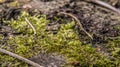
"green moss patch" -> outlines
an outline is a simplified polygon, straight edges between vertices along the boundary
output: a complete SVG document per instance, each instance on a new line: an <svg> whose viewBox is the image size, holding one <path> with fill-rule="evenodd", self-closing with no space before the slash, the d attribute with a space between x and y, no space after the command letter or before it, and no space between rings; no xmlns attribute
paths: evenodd
<svg viewBox="0 0 120 67"><path fill-rule="evenodd" d="M111 52L113 58L115 58L115 60L112 60L101 54L97 52L95 48L94 47L93 49L91 44L84 44L81 40L80 42L79 37L75 30L73 29L75 25L76 25L74 21L68 22L70 23L62 24L61 24L60 28L56 34L50 33L50 31L46 31L46 27L49 22L50 21L46 19L46 16L42 15L34 16L30 16L28 13L24 12L19 16L18 20L14 20L8 21L6 23L13 28L15 34L16 33L20 35L10 36L9 37L7 41L7 45L2 48L4 48L8 50L18 54L19 55L28 58L34 57L33 56L38 54L43 51L47 53L56 53L60 54L64 56L67 63L66 63L65 67L82 66L89 67L89 66L93 67L93 66L97 67L101 66L105 67L104 66L110 67L108 66L119 66L120 59L119 54L120 56L120 50L119 46L120 42L120 39L114 40L110 40L109 45L108 43L105 47L110 49L107 51ZM18 60L8 56L1 53L0 56L0 63L2 67L5 63L6 63L12 66L21 66L21 64L22 64L27 67L28 65ZM26 17L35 28L36 32L35 36L34 33L33 29L30 26L25 20ZM2 38L1 35L0 38ZM77 64L75 63L76 61L77 63Z"/></svg>

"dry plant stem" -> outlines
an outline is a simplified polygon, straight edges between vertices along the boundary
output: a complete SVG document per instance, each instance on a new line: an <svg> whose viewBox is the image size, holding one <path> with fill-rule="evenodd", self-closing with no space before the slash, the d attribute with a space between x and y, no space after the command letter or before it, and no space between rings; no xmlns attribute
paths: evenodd
<svg viewBox="0 0 120 67"><path fill-rule="evenodd" d="M83 27L81 23L78 18L71 14L70 13L60 12L62 14L68 15L69 16L75 19L75 20L79 26L80 29L84 32L92 39L93 39L92 35L89 34Z"/></svg>
<svg viewBox="0 0 120 67"><path fill-rule="evenodd" d="M105 7L106 8L110 9L111 10L118 13L119 14L120 14L120 10L119 10L116 8L110 5L109 4L99 0L89 0L89 2L92 2Z"/></svg>
<svg viewBox="0 0 120 67"><path fill-rule="evenodd" d="M32 61L20 56L16 54L11 52L4 49L0 48L0 52L1 52L13 57L23 61L24 62L29 64L35 67L45 67L43 66L42 66Z"/></svg>
<svg viewBox="0 0 120 67"><path fill-rule="evenodd" d="M34 36L36 33L36 29L35 28L27 18L25 16L25 20L30 26L33 30L34 32Z"/></svg>

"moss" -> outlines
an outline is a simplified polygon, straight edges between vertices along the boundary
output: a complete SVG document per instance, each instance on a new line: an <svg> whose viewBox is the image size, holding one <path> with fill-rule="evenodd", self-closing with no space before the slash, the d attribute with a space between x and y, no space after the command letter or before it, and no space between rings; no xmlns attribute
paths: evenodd
<svg viewBox="0 0 120 67"><path fill-rule="evenodd" d="M56 53L64 55L66 57L67 63L65 66L66 67L73 67L72 64L74 62L78 62L79 64L79 66L83 66L87 67L91 66L91 67L95 66L96 67L103 66L101 67L108 66L118 66L120 61L119 59L120 49L119 47L120 39L116 40L110 40L110 44L109 42L105 47L110 49L107 49L110 51L112 55L115 59L114 61L108 58L103 55L98 53L94 47L93 49L91 44L85 44L81 41L79 39L78 35L74 29L75 23L76 22L72 21L66 24L61 24L61 26L57 33L55 34L51 33L48 31L46 31L46 26L49 22L49 20L47 20L45 15L31 16L28 13L24 12L19 16L18 20L15 20L7 21L8 25L12 27L15 32L20 34L16 36L12 36L8 38L10 39L7 41L8 45L3 48L5 48L10 51L14 52L24 57L29 58L40 53L42 51L49 53L53 53L56 52ZM13 63L13 66L23 65L27 67L28 65L20 61L8 56L6 58L6 55L0 55L0 60L2 60L6 61L2 63L8 62L11 63L15 61L15 63ZM35 28L37 32L37 33L35 36L33 29L26 23L25 18L26 18L32 23ZM108 45L109 44L111 45Z"/></svg>
<svg viewBox="0 0 120 67"><path fill-rule="evenodd" d="M0 34L0 44L4 43L3 42L4 36Z"/></svg>
<svg viewBox="0 0 120 67"><path fill-rule="evenodd" d="M19 7L20 5L21 4L17 1L13 1L15 2L12 2L8 4L7 5L7 6L12 7Z"/></svg>

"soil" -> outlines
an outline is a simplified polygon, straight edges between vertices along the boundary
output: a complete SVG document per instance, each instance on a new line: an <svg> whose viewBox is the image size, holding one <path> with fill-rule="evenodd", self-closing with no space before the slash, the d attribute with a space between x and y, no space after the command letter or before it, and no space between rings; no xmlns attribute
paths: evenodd
<svg viewBox="0 0 120 67"><path fill-rule="evenodd" d="M21 11L25 10L29 12L32 15L37 13L38 14L46 14L48 19L52 20L51 21L51 28L52 26L52 25L56 24L54 19L53 18L54 16L61 17L63 19L71 20L73 19L69 17L64 15L58 15L59 12L65 12L70 13L76 16L80 21L80 22L83 26L86 31L92 35L93 35L93 40L91 40L81 29L80 30L76 24L75 30L79 31L79 36L82 37L80 40L86 43L91 43L96 49L98 46L99 45L103 50L101 51L104 51L104 44L107 43L107 39L120 35L120 31L115 29L114 27L118 25L120 25L120 18L119 20L120 15L118 15L110 10L103 7L99 5L96 5L96 4L83 1L75 0L42 0L37 1L37 0L25 2L21 1L23 0L18 0L21 4L20 6L14 7L8 6L9 3L13 1L10 0L0 4L0 32L1 30L0 34L4 34L5 38L10 32L12 35L11 29L12 28L3 23L2 19L5 18L3 19L9 20L13 19L17 19L17 17L20 13ZM120 8L120 4L119 2L113 5L119 9ZM48 57L48 61L49 59L53 59L53 62L55 62L54 58ZM57 24L60 24L65 22L58 21ZM35 9L37 9L37 12L32 11ZM59 60L61 61L60 64L64 61ZM36 61L32 59L33 61L38 62ZM60 65L58 63L58 65L57 67ZM48 56L47 54L46 56ZM83 38L84 37L86 38Z"/></svg>
<svg viewBox="0 0 120 67"><path fill-rule="evenodd" d="M31 58L29 59L37 63L38 63L43 66L46 67L50 67L48 66L55 67L59 67L64 64L66 63L63 59L63 57L54 53L55 54L50 54L42 53L38 55L33 57L34 58Z"/></svg>

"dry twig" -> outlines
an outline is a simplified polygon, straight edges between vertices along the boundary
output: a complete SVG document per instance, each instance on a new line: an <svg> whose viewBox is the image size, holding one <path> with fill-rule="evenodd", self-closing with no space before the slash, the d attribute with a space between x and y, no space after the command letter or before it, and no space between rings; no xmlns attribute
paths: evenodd
<svg viewBox="0 0 120 67"><path fill-rule="evenodd" d="M119 14L120 14L120 10L119 10L116 8L112 6L107 3L104 2L100 0L86 0L86 1L98 4L99 5L109 9Z"/></svg>
<svg viewBox="0 0 120 67"><path fill-rule="evenodd" d="M70 13L60 12L60 14L64 14L69 16L75 19L75 20L79 26L80 29L84 32L92 39L93 39L92 35L89 34L83 27L81 23L78 18L71 14Z"/></svg>
<svg viewBox="0 0 120 67"><path fill-rule="evenodd" d="M25 17L25 20L30 26L33 30L34 32L34 36L36 33L36 29L35 28L29 20Z"/></svg>
<svg viewBox="0 0 120 67"><path fill-rule="evenodd" d="M1 52L13 57L23 61L24 62L25 62L35 67L45 67L43 66L42 66L32 61L20 56L16 54L11 52L4 49L0 48L0 52Z"/></svg>

